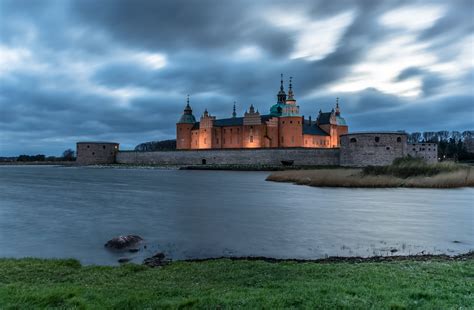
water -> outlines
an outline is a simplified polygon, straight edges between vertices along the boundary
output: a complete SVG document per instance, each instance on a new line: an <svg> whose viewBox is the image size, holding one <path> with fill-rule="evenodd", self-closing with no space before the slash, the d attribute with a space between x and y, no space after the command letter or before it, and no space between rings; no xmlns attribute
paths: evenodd
<svg viewBox="0 0 474 310"><path fill-rule="evenodd" d="M391 255L390 249L397 249L396 254L437 253L455 254L474 249L473 206L474 188L441 190L425 189L365 189L317 188L265 181L267 172L186 171L151 169L126 169L38 166L0 166L0 257L39 257L76 258L85 264L115 264L118 258L126 256L138 262L158 251L163 251L172 259L201 258L227 256L262 256L284 258L314 259L333 255L354 256ZM106 250L103 246L108 239L121 234L138 234L146 239L147 248L137 253L117 253Z"/></svg>

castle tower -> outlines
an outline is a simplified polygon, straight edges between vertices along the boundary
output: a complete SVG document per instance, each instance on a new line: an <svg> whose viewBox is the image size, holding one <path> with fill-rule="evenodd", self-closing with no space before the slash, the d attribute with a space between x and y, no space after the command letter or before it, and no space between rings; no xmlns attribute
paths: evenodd
<svg viewBox="0 0 474 310"><path fill-rule="evenodd" d="M199 134L199 149L207 149L214 148L219 142L217 139L219 138L215 136L214 120L215 122L216 117L211 115L206 108L203 114L200 119Z"/></svg>
<svg viewBox="0 0 474 310"><path fill-rule="evenodd" d="M292 86L292 77L290 77L289 82L289 87L288 96L285 103L286 103L283 109L282 116L299 116L299 106L296 105L296 100L295 100L293 91Z"/></svg>
<svg viewBox="0 0 474 310"><path fill-rule="evenodd" d="M176 130L177 132L176 137L177 137L176 141L176 145L177 149L191 149L191 132L193 127L196 122L194 115L192 114L192 110L189 103L189 94L187 97L187 103L185 107L182 115L180 119L176 125Z"/></svg>
<svg viewBox="0 0 474 310"><path fill-rule="evenodd" d="M283 74L281 74L280 86L280 90L277 94L277 103L270 108L270 114L273 116L281 116L281 115L286 104L286 98L287 98L283 85Z"/></svg>
<svg viewBox="0 0 474 310"><path fill-rule="evenodd" d="M297 147L302 146L303 136L303 121L299 113L299 108L296 104L292 87L292 79L290 76L288 97L283 108L282 114L279 118L279 147Z"/></svg>

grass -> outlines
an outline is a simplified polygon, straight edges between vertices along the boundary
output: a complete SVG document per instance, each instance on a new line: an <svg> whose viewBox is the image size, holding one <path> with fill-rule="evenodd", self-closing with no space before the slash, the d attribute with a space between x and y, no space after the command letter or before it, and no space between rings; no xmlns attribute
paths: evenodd
<svg viewBox="0 0 474 310"><path fill-rule="evenodd" d="M453 261L445 260L388 262L380 263L329 263L325 264L286 262L271 263L263 261L234 260L224 259L200 262L174 262L167 266L153 269L144 266L127 264L120 267L81 266L76 260L0 259L0 309L47 308L105 309L184 308L252 308L373 309L472 309L474 305L474 259Z"/></svg>
<svg viewBox="0 0 474 310"><path fill-rule="evenodd" d="M267 181L286 182L291 182L302 185L307 185L319 187L365 187L369 188L386 187L441 188L474 187L474 167L452 163L446 163L428 164L416 158L403 159L394 160L393 165L385 166L371 166L360 169L347 169L343 168L335 169L323 169L299 171L282 171L274 172L267 177Z"/></svg>
<svg viewBox="0 0 474 310"><path fill-rule="evenodd" d="M432 176L444 173L454 172L462 169L462 166L451 162L444 162L432 164L426 163L423 159L412 157L396 158L391 165L383 166L372 166L364 167L362 171L364 175L390 175L402 178L406 178L416 176Z"/></svg>

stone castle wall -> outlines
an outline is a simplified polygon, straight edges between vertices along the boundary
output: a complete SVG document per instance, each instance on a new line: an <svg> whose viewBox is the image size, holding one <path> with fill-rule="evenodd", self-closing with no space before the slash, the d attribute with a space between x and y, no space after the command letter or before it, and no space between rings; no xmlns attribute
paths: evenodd
<svg viewBox="0 0 474 310"><path fill-rule="evenodd" d="M366 166L371 165L375 166L390 165L394 159L407 156L407 135L404 133L393 132L395 133L365 133L347 134L341 136L341 141L340 166Z"/></svg>
<svg viewBox="0 0 474 310"><path fill-rule="evenodd" d="M293 160L295 165L339 165L339 155L340 151L338 148L328 149L314 149L292 148L290 149L256 149L220 150L195 150L146 152L122 151L117 153L116 162L122 164L146 164L169 165L187 165L214 164L251 164L274 165L281 165L281 161Z"/></svg>
<svg viewBox="0 0 474 310"><path fill-rule="evenodd" d="M110 164L115 162L116 155L119 150L119 144L111 142L78 142L76 145L76 162L81 165L102 164Z"/></svg>
<svg viewBox="0 0 474 310"><path fill-rule="evenodd" d="M408 144L408 154L413 157L416 157L423 158L426 162L431 163L436 163L438 160L438 148L437 143L410 143L412 144Z"/></svg>

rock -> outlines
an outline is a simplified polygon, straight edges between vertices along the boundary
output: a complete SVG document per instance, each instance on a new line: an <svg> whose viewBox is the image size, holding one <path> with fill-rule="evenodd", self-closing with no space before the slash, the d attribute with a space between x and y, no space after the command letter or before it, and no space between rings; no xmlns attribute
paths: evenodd
<svg viewBox="0 0 474 310"><path fill-rule="evenodd" d="M392 253L398 252L398 250L394 248L393 248L389 251Z"/></svg>
<svg viewBox="0 0 474 310"><path fill-rule="evenodd" d="M120 263L125 263L130 261L132 259L127 257L121 257L123 258L119 258L118 261Z"/></svg>
<svg viewBox="0 0 474 310"><path fill-rule="evenodd" d="M136 235L129 235L125 236L119 236L112 239L107 242L104 246L108 248L117 249L122 249L130 247L135 246L143 241L143 240L140 236Z"/></svg>
<svg viewBox="0 0 474 310"><path fill-rule="evenodd" d="M134 248L127 250L132 253L138 252L140 250L137 248Z"/></svg>
<svg viewBox="0 0 474 310"><path fill-rule="evenodd" d="M162 253L160 252L149 258L146 258L143 262L144 265L151 267L158 267L163 266L169 263L171 261L168 259L166 259L165 255Z"/></svg>
<svg viewBox="0 0 474 310"><path fill-rule="evenodd" d="M451 242L455 243L461 243L461 241L457 240L455 240Z"/></svg>

